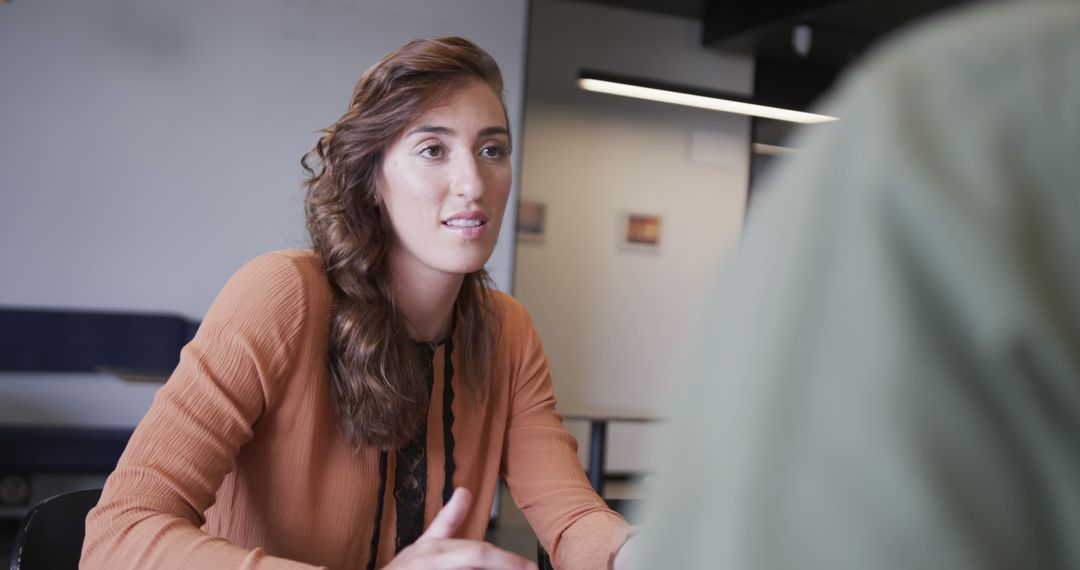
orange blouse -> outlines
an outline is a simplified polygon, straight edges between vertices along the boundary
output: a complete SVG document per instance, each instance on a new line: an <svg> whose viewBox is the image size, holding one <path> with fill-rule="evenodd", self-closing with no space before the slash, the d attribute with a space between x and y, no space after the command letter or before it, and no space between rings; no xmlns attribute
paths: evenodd
<svg viewBox="0 0 1080 570"><path fill-rule="evenodd" d="M183 349L179 366L157 395L104 488L100 503L88 516L81 568L187 568L293 569L319 567L354 570L368 569L376 539L376 567L389 563L395 552L394 452L382 468L380 451L371 447L355 452L340 432L330 400L326 359L332 293L318 257L311 250L290 250L265 254L248 263L230 279L208 312L195 338ZM444 441L454 440L452 485L468 487L475 497L471 512L458 531L461 538L482 539L500 475L558 568L604 569L626 536L628 525L591 490L576 453L576 441L564 429L556 407L548 363L527 312L509 295L494 294L503 318L490 391L477 405L466 394L458 373L451 376L452 438L445 438L443 414L446 344L434 349L432 398L427 429L425 528L441 508L444 486ZM451 351L450 363L455 370L458 353Z"/></svg>

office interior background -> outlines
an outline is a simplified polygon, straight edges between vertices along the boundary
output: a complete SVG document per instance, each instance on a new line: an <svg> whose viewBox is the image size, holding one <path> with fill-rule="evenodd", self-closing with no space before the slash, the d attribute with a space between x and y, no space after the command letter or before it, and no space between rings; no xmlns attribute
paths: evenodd
<svg viewBox="0 0 1080 570"><path fill-rule="evenodd" d="M196 324L230 274L260 252L305 245L299 159L315 142L318 129L337 119L358 76L381 55L415 37L457 34L472 38L502 65L513 136L515 181L498 247L489 267L499 288L513 293L531 313L547 351L560 403L570 409L613 408L662 419L669 386L694 338L701 299L737 245L757 182L786 152L790 123L583 91L576 82L582 72L590 71L807 110L845 68L890 31L957 2L946 0L884 3L866 1L572 0L237 0L177 3L158 0L15 0L0 5L0 311L33 309L169 316ZM98 430L129 429L139 421L159 385L109 371L24 370L0 364L0 442L12 449L0 451L0 517L8 531L29 506L53 493L100 483L106 474L69 467L55 472L3 464L35 443L22 437L36 428L61 428L76 437ZM660 423L611 423L606 468L614 481L637 478L658 468L649 459ZM581 461L588 462L589 423L575 419L566 423L581 443ZM504 493L499 524L521 524ZM517 205L528 207L529 219L518 231ZM21 331L0 329L0 339L14 339ZM645 225L644 235L631 229L633 219ZM642 493L613 485L612 492Z"/></svg>

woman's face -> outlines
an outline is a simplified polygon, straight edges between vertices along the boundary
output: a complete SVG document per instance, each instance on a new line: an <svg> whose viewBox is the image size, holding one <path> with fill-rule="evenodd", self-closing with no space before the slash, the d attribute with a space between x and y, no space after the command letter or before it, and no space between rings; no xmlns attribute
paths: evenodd
<svg viewBox="0 0 1080 570"><path fill-rule="evenodd" d="M500 100L487 84L475 79L460 89L444 104L430 109L405 128L402 135L388 147L383 157L378 192L393 229L390 257L395 274L413 279L449 274L460 275L480 269L491 255L496 242L510 189L512 177L508 127Z"/></svg>

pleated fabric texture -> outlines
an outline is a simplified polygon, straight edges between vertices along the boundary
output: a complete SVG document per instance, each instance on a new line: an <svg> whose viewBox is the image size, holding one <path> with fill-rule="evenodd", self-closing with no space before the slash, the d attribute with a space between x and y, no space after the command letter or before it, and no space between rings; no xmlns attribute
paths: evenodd
<svg viewBox="0 0 1080 570"><path fill-rule="evenodd" d="M195 338L183 349L180 363L135 431L96 508L88 515L82 567L90 569L317 568L349 569L382 567L393 558L398 544L397 453L368 448L353 450L339 431L329 396L326 360L331 292L319 259L311 250L288 250L263 255L248 263L229 280L208 312ZM611 554L621 545L629 527L592 492L578 459L575 440L565 431L556 407L547 360L526 311L509 296L496 292L502 332L492 365L492 389L478 402L453 396L461 390L454 336L434 348L430 357L432 396L423 450L423 528L430 524L456 485L469 488L475 501L457 536L482 540L500 475L559 568L607 568Z"/></svg>

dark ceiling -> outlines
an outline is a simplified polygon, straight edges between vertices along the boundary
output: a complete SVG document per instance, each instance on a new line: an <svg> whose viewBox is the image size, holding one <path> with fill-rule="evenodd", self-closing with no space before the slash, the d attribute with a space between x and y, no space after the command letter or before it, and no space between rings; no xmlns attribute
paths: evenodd
<svg viewBox="0 0 1080 570"><path fill-rule="evenodd" d="M924 16L961 3L966 0L626 0L579 0L605 5L698 19L703 22L702 45L709 48L752 55L756 60L754 97L763 101L794 108L805 108L830 85L838 74L877 40L900 27ZM796 49L796 34L800 35L802 50Z"/></svg>
<svg viewBox="0 0 1080 570"><path fill-rule="evenodd" d="M620 7L656 13L697 19L703 17L706 0L671 0L667 1L661 0L580 0L598 4Z"/></svg>

